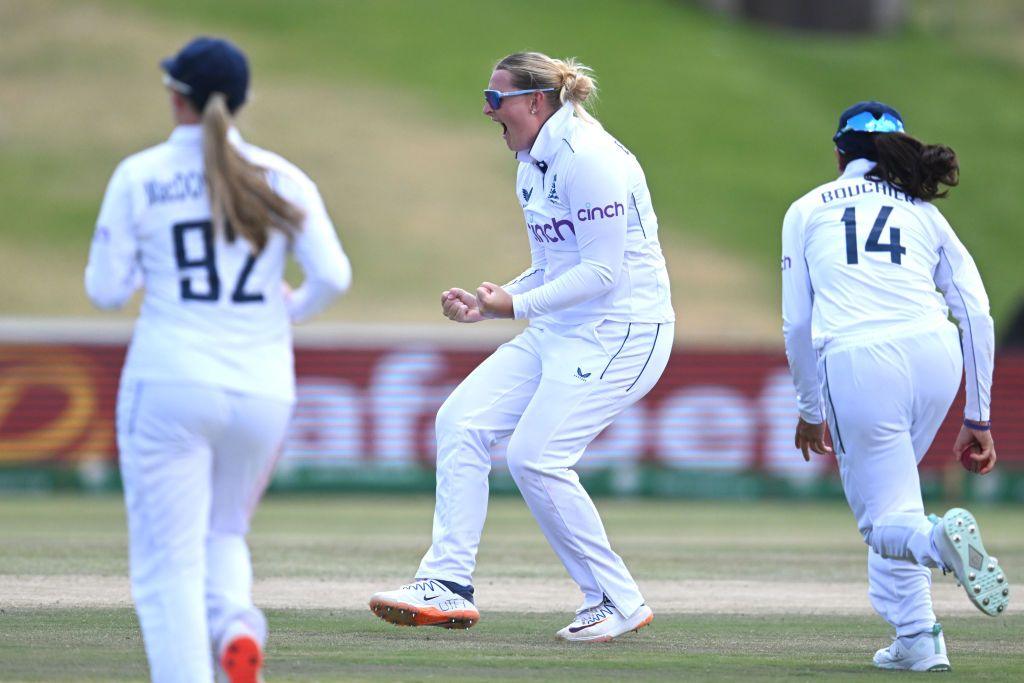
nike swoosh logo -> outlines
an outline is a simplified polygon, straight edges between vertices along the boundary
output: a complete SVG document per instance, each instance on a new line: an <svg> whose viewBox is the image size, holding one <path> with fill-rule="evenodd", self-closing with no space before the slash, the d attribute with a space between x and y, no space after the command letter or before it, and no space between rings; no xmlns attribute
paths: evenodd
<svg viewBox="0 0 1024 683"><path fill-rule="evenodd" d="M595 626L602 623L607 620L607 616L605 619L585 625L578 627L570 627L569 630L570 633L577 633L588 628Z"/></svg>
<svg viewBox="0 0 1024 683"><path fill-rule="evenodd" d="M428 596L424 595L424 600L429 600L434 599L440 596L440 594L435 594L437 595Z"/></svg>

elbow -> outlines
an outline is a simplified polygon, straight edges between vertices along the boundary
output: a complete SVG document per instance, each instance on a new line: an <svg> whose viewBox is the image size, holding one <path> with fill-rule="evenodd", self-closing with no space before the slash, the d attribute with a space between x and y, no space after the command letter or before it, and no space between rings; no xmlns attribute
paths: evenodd
<svg viewBox="0 0 1024 683"><path fill-rule="evenodd" d="M612 290L617 283L617 276L621 271L621 267L613 267L607 264L591 261L586 263L594 276L596 293L600 294L604 294Z"/></svg>
<svg viewBox="0 0 1024 683"><path fill-rule="evenodd" d="M337 297L346 293L351 286L352 278L352 273L350 265L347 260L342 265L324 274L321 281L323 288L329 292L332 297Z"/></svg>
<svg viewBox="0 0 1024 683"><path fill-rule="evenodd" d="M117 293L106 291L89 290L87 293L90 300L95 307L102 310L117 310L123 307L126 299Z"/></svg>
<svg viewBox="0 0 1024 683"><path fill-rule="evenodd" d="M86 294L95 307L105 310L115 310L124 306L132 297L136 291L144 285L144 281L141 271L134 267L121 270L113 268L96 267L90 262L85 271L84 282Z"/></svg>
<svg viewBox="0 0 1024 683"><path fill-rule="evenodd" d="M123 292L116 288L97 281L87 275L85 285L87 296L95 307L102 310L116 310L122 307L130 294L126 296Z"/></svg>
<svg viewBox="0 0 1024 683"><path fill-rule="evenodd" d="M786 343L787 347L801 339L810 337L811 328L810 319L793 320L784 318L782 328L783 336Z"/></svg>
<svg viewBox="0 0 1024 683"><path fill-rule="evenodd" d="M343 269L339 269L332 281L332 285L337 296L345 294L351 286L352 280L352 272L350 264L347 261Z"/></svg>

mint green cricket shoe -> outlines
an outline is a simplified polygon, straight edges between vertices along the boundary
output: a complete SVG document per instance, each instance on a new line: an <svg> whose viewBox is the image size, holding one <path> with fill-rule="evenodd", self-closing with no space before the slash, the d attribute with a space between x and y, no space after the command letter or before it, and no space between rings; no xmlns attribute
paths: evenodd
<svg viewBox="0 0 1024 683"><path fill-rule="evenodd" d="M973 604L986 614L993 617L1004 613L1009 603L1009 583L997 559L987 553L982 542L979 526L971 512L961 508L951 508L938 522L934 531L934 542L946 571L953 572Z"/></svg>
<svg viewBox="0 0 1024 683"><path fill-rule="evenodd" d="M873 657L873 663L877 668L891 670L904 670L918 672L934 672L951 671L941 626L937 622L930 630L911 636L897 637L889 647L878 650Z"/></svg>

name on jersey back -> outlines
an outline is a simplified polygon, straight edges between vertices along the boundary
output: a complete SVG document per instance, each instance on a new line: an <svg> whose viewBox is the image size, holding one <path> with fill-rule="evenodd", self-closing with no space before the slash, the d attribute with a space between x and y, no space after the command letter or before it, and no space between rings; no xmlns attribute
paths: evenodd
<svg viewBox="0 0 1024 683"><path fill-rule="evenodd" d="M836 200L849 199L866 194L881 194L902 201L914 204L916 199L884 182L865 181L854 185L842 186L821 192L821 202L826 204Z"/></svg>
<svg viewBox="0 0 1024 683"><path fill-rule="evenodd" d="M187 173L176 173L169 181L151 180L144 183L144 187L147 197L150 206L160 203L190 199L197 199L204 196L206 189L205 175L201 172L189 172Z"/></svg>

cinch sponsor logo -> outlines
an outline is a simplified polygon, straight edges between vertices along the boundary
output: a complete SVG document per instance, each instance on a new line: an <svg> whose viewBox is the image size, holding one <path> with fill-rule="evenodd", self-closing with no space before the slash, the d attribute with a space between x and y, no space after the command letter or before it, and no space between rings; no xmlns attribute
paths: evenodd
<svg viewBox="0 0 1024 683"><path fill-rule="evenodd" d="M534 239L538 242L556 242L565 241L566 237L563 231L566 227L574 236L575 232L574 224L568 220L561 220L553 219L552 222L543 224L528 224L528 229L532 232Z"/></svg>
<svg viewBox="0 0 1024 683"><path fill-rule="evenodd" d="M616 202L613 204L609 204L605 206L592 206L588 203L585 208L579 209L577 216L578 220L582 221L593 220L597 218L610 218L625 214L625 208L623 204Z"/></svg>

